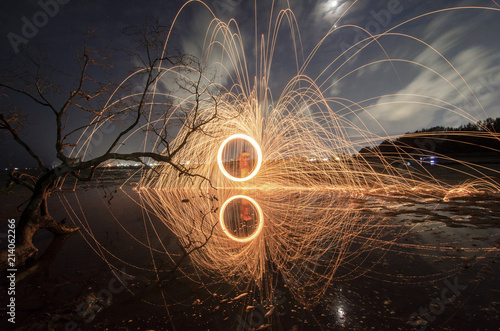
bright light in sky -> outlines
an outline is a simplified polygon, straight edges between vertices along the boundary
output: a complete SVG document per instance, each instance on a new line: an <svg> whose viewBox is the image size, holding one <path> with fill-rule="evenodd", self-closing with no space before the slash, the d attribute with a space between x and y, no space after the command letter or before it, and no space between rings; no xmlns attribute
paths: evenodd
<svg viewBox="0 0 500 331"><path fill-rule="evenodd" d="M333 0L329 0L328 3L328 7L329 9L333 9L338 6L338 1Z"/></svg>

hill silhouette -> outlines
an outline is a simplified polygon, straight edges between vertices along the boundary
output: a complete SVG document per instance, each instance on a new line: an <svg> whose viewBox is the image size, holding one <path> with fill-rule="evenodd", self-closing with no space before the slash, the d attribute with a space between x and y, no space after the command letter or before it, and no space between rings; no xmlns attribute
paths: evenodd
<svg viewBox="0 0 500 331"><path fill-rule="evenodd" d="M419 130L412 133L408 133L394 140L386 140L376 147L372 148L366 147L360 150L359 154L365 158L382 157L387 160L393 159L396 160L428 160L431 158L444 158L451 160L454 156L485 157L489 157L500 158L500 136L496 133L500 131L500 118L493 119L488 117L486 120L475 123L470 123L455 128L439 126Z"/></svg>

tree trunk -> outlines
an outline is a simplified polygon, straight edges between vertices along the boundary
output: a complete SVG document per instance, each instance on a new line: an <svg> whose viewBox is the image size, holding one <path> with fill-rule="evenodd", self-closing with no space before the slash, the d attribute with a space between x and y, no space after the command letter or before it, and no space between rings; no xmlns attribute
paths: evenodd
<svg viewBox="0 0 500 331"><path fill-rule="evenodd" d="M80 227L66 225L56 221L48 212L47 200L50 194L49 191L59 177L54 171L50 171L38 179L32 195L27 205L21 214L19 222L16 228L16 243L15 247L16 263L16 267L23 265L29 259L35 256L38 250L33 243L33 238L37 231L41 229L46 229L56 235L68 234L77 231ZM8 251L0 251L0 270L8 269L7 261Z"/></svg>

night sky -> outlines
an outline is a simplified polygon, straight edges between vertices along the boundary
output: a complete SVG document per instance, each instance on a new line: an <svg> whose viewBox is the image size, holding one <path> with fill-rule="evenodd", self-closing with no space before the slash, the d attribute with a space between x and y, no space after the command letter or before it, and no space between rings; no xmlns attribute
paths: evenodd
<svg viewBox="0 0 500 331"><path fill-rule="evenodd" d="M301 35L304 60L332 27L337 29L326 38L309 63L304 73L315 79L325 68L330 73L320 77L324 96L333 100L348 100L349 104L359 104L366 109L358 112L349 120L377 135L395 135L437 125L456 126L469 122L464 118L435 107L422 105L423 98L417 99L414 95L426 96L425 102L433 104L432 97L459 107L475 119L500 116L500 7L493 0L446 1L386 0L382 1L324 0L289 0L289 4L295 15ZM68 73L75 72L75 50L81 48L83 37L88 28L95 29L97 38L92 41L94 47L106 46L118 49L132 48L131 41L122 32L125 27L142 23L147 15L157 16L164 25L170 24L184 1L95 1L61 0L57 9L52 5L54 1L21 1L7 0L0 3L1 24L0 29L0 71L15 70L16 57L21 56L24 49L16 50L8 36L12 33L23 37L23 25L37 18L42 20L39 28L25 39L29 47L41 47L46 50L48 62ZM239 0L208 0L206 3L223 22L235 17L240 26L250 76L255 74L255 6L253 1ZM24 100L14 100L2 95L0 101L3 112L15 103L30 117L23 136L49 164L53 163L53 133L50 129L53 118ZM172 46L184 52L196 55L201 54L206 28L211 19L208 10L200 4L192 3L179 17ZM284 85L297 72L289 26L284 23L278 36L270 77L270 85L276 99ZM29 156L4 136L0 142L1 168L34 166ZM374 34L382 33L394 28L389 35L383 37L348 60L355 50L341 56L341 52L365 36L360 29L353 26L362 27ZM109 79L121 82L135 65L117 53ZM271 2L257 0L258 35L267 34ZM432 72L424 69L414 62L430 67L454 85L456 89ZM484 111L451 65L459 72L479 99ZM287 1L275 1L274 15L286 5ZM439 10L469 6L490 8L495 10L469 8L447 11ZM44 10L42 4L52 4L46 8L49 15L39 13ZM396 61L375 63L388 57ZM450 63L441 58L435 51L440 52ZM358 68L362 68L346 76L346 74ZM338 61L329 66L339 56Z"/></svg>

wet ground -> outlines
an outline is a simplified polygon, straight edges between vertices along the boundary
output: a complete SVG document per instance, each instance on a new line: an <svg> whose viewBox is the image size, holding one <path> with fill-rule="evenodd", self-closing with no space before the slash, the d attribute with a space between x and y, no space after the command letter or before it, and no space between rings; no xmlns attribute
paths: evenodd
<svg viewBox="0 0 500 331"><path fill-rule="evenodd" d="M220 281L218 275L200 274L189 278L179 272L159 288L154 276L148 269L168 270L173 264L167 260L163 265L153 265L150 250L142 244L152 237L158 238L173 256L182 256L174 235L165 227L156 227L160 233L149 235L147 222L158 222L154 219L145 221L141 206L132 202L137 194L130 185L116 187L110 182L102 187L78 187L76 196L69 187L51 201L52 214L60 218L72 213L74 219L87 225L87 229L67 237L54 238L47 232L40 232L35 239L40 252L37 260L18 270L16 288L16 325L8 324L5 312L1 313L0 329L39 330L247 330L255 329L294 330L497 330L500 322L500 197L495 195L467 195L444 201L432 198L420 199L398 196L367 196L350 198L362 215L376 218L381 226L374 245L381 244L367 252L344 259L325 290L310 307L296 295L297 285L289 284L278 272L268 277L273 278L270 299L265 302L260 289L253 284L230 285ZM18 192L5 201L1 214L2 219L17 217L14 207L25 199L25 194ZM6 282L2 282L0 298L3 303L7 302ZM353 241L347 251L354 251L364 243ZM185 271L190 268L186 260Z"/></svg>

